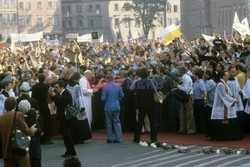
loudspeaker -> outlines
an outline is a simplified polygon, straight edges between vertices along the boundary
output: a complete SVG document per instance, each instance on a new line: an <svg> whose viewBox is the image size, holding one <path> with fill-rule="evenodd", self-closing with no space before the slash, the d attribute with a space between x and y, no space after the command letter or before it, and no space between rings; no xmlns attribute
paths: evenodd
<svg viewBox="0 0 250 167"><path fill-rule="evenodd" d="M94 40L99 39L98 32L91 32L92 39Z"/></svg>

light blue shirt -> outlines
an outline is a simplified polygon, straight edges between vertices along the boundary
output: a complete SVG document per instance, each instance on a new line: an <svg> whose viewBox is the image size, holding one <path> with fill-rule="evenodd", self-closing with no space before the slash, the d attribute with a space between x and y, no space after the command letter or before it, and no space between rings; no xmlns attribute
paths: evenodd
<svg viewBox="0 0 250 167"><path fill-rule="evenodd" d="M208 80L205 82L207 91L207 99L208 103L206 104L210 107L213 107L214 100L216 87L217 86L214 80L210 79L211 80Z"/></svg>
<svg viewBox="0 0 250 167"><path fill-rule="evenodd" d="M193 85L193 95L194 99L198 100L200 99L204 99L204 91L206 91L206 86L203 80L201 79L199 79L195 81Z"/></svg>
<svg viewBox="0 0 250 167"><path fill-rule="evenodd" d="M182 78L182 84L177 86L179 87L178 88L184 91L188 94L192 95L193 93L193 82L190 76L186 74L184 74Z"/></svg>

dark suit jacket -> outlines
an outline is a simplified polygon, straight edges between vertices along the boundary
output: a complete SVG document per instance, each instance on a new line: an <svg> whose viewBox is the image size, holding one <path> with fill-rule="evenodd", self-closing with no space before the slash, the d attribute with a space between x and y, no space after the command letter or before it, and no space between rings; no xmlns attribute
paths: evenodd
<svg viewBox="0 0 250 167"><path fill-rule="evenodd" d="M154 88L152 82L147 78L145 79L141 79L136 82L135 89L138 100L138 108L142 110L154 110L155 103L154 102Z"/></svg>
<svg viewBox="0 0 250 167"><path fill-rule="evenodd" d="M66 121L65 114L65 109L67 105L72 104L72 98L70 93L66 88L61 95L58 94L52 97L52 99L55 103L55 104L57 107L57 118L58 118L60 122L62 122Z"/></svg>
<svg viewBox="0 0 250 167"><path fill-rule="evenodd" d="M5 159L11 157L10 147L10 143L11 139L13 122L14 116L15 111L9 111L4 114L4 115L0 117L0 141L2 141L2 146L3 158ZM28 136L33 136L34 134L34 132L26 125L24 114L20 112L17 112L16 117L16 121L17 129L21 130L21 132Z"/></svg>
<svg viewBox="0 0 250 167"><path fill-rule="evenodd" d="M36 99L40 105L41 104L48 103L47 101L48 95L49 85L42 83L39 83L35 84L32 88L32 98Z"/></svg>
<svg viewBox="0 0 250 167"><path fill-rule="evenodd" d="M33 108L38 111L39 111L39 108L37 100L33 98L30 98L29 95L23 94L21 97L17 98L17 106L16 104L17 108L18 111L18 105L22 100L26 100L31 104L31 108Z"/></svg>

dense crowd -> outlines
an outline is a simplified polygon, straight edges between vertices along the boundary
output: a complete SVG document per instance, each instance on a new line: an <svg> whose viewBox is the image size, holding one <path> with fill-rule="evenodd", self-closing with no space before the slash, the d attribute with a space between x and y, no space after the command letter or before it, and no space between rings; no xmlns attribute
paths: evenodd
<svg viewBox="0 0 250 167"><path fill-rule="evenodd" d="M0 130L1 134L5 132L3 120L7 120L8 112L16 110L26 115L25 134L32 135L29 158L32 166L41 166L41 153L40 144L53 144L51 138L54 121L59 121L60 128L66 148L66 152L62 156L66 158L77 154L73 145L81 143L91 138L91 130L104 129L106 124L107 132L107 143L122 143L122 131L134 131L134 142L139 143L141 133L150 132L151 142L157 142L157 131L169 131L192 135L196 133L204 133L213 140L233 140L240 139L250 132L250 38L231 40L233 41L223 40L218 36L213 42L213 46L209 45L203 38L186 42L176 39L169 46L165 46L158 40L136 41L111 43L77 43L71 40L67 45L53 46L47 46L42 43L18 43L14 50L9 47L0 49L0 78L1 84L0 107ZM78 109L77 121L70 122L66 120L64 111L68 104L73 103ZM12 157L7 148L3 145L3 156L5 163L10 163ZM185 103L177 98L183 91L187 96ZM24 116L17 113L18 119L23 120ZM111 129L115 130L115 138ZM10 124L14 121L8 118ZM2 143L5 142L1 135ZM56 115L56 119L50 119ZM6 138L10 140L10 136Z"/></svg>

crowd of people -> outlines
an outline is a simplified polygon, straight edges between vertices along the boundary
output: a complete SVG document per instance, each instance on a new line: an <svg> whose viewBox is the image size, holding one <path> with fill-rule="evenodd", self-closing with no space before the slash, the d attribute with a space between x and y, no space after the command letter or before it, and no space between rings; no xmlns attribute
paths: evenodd
<svg viewBox="0 0 250 167"><path fill-rule="evenodd" d="M66 158L78 155L73 144L80 144L91 138L91 130L107 129L107 143L122 143L122 131L134 131L134 142L139 144L142 133L150 132L150 138L152 142L157 142L157 131L169 131L184 134L193 135L197 133L203 133L212 140L235 140L240 139L250 132L250 37L230 41L217 37L212 46L203 39L195 39L189 42L182 42L178 38L166 47L158 40L137 41L111 43L89 43L79 44L72 40L67 44L59 46L47 46L42 43L34 44L30 43L26 44L18 43L15 50L8 48L0 48L0 79L1 83L0 102L0 138L2 154L5 164L9 164L15 162L24 166L40 167L42 156L40 144L54 144L51 139L54 122L58 120L66 150L62 157ZM30 152L24 157L18 157L11 154L9 144L12 124L15 111L18 111L18 127L25 134L31 136ZM73 121L66 120L65 111L67 106L73 104L78 109L77 120ZM187 100L183 102L176 98L175 90L179 90L187 95ZM155 100L160 93L161 99ZM56 114L56 119L50 119Z"/></svg>

